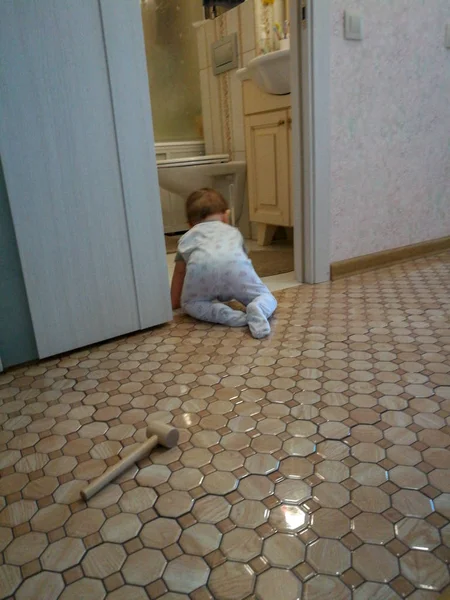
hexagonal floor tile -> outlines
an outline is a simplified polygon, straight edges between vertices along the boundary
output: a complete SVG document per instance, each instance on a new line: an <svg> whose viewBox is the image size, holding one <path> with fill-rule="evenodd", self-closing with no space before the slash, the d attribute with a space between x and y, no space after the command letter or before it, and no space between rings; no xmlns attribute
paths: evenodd
<svg viewBox="0 0 450 600"><path fill-rule="evenodd" d="M214 596L218 600L242 600L251 594L253 590L255 582L255 575L249 566L239 563L229 561L224 564L217 567L212 571L209 581L209 587Z"/></svg>

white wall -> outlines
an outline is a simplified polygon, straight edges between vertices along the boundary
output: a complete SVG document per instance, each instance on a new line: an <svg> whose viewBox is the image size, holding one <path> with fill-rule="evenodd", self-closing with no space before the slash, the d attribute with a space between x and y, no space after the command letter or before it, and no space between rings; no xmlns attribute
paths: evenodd
<svg viewBox="0 0 450 600"><path fill-rule="evenodd" d="M450 23L450 0L332 0L331 65L331 178L332 262L450 235L450 50L444 48L444 23ZM363 17L364 37L362 42L344 41L343 36L343 9L360 11Z"/></svg>

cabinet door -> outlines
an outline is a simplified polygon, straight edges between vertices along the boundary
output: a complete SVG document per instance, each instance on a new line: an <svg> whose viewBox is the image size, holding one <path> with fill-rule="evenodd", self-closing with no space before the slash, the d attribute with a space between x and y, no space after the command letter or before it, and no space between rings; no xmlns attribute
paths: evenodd
<svg viewBox="0 0 450 600"><path fill-rule="evenodd" d="M45 357L168 321L171 316L161 214L139 3L66 0L6 0L0 3L0 102L2 114L0 121L0 150L39 356Z"/></svg>
<svg viewBox="0 0 450 600"><path fill-rule="evenodd" d="M255 222L275 225L290 226L289 171L289 166L287 110L283 109L271 112L249 116L246 120L246 139L250 219Z"/></svg>

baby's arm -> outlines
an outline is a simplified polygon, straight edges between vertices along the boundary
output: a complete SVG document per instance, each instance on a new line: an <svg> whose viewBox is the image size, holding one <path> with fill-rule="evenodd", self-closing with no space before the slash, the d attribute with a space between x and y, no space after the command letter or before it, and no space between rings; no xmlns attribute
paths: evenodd
<svg viewBox="0 0 450 600"><path fill-rule="evenodd" d="M181 298L182 292L186 271L186 264L183 260L179 260L175 262L175 267L174 272L172 277L171 288L171 295L172 309L175 310L181 307Z"/></svg>

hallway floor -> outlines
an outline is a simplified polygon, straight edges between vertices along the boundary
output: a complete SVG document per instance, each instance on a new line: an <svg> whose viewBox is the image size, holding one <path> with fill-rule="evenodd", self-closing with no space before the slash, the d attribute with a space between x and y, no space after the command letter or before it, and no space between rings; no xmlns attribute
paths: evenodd
<svg viewBox="0 0 450 600"><path fill-rule="evenodd" d="M182 316L164 327L3 374L0 378L0 598L32 599L137 600L146 598L168 600L246 599L273 600L436 600L449 583L450 500L450 252L328 284L292 287L277 293L279 304L270 339L255 341L246 330L233 330L194 322ZM180 446L169 450L160 449L86 503L79 499L80 489L145 437L145 424L156 418L181 428Z"/></svg>

